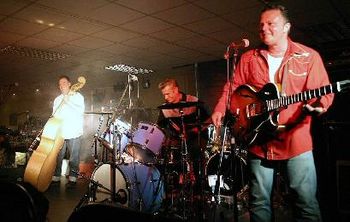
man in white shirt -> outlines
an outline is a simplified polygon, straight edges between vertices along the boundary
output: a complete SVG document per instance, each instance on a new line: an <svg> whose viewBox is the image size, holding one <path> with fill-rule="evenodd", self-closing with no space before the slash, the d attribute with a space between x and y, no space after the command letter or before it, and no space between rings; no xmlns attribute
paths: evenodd
<svg viewBox="0 0 350 222"><path fill-rule="evenodd" d="M57 158L57 162L56 169L54 175L52 179L53 182L59 182L61 175L62 161L65 156L67 149L69 153L69 181L67 185L70 186L75 185L77 180L77 173L79 170L80 156L79 156L81 144L81 137L83 134L83 123L85 106L84 101L84 97L78 92L71 92L71 84L70 80L68 76L60 76L58 81L59 87L61 94L55 98L53 106L53 113L52 115L62 121L61 131L64 142L63 146Z"/></svg>

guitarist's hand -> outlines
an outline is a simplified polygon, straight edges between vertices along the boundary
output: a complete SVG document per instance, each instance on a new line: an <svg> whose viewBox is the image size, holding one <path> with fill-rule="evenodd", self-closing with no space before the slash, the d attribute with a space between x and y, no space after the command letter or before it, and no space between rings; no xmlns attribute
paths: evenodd
<svg viewBox="0 0 350 222"><path fill-rule="evenodd" d="M220 112L214 112L211 117L213 124L217 127L219 127L221 124L222 119L224 115Z"/></svg>
<svg viewBox="0 0 350 222"><path fill-rule="evenodd" d="M304 110L310 114L313 114L320 115L325 112L325 109L321 107L314 107L308 104L304 105Z"/></svg>

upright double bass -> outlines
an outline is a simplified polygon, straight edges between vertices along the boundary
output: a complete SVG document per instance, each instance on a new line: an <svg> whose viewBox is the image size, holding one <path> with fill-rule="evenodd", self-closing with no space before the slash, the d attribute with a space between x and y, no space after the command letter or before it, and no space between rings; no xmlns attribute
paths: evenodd
<svg viewBox="0 0 350 222"><path fill-rule="evenodd" d="M56 168L57 162L57 157L63 145L64 141L61 133L61 129L62 121L59 119L54 117L54 112L48 120L41 132L40 138L40 142L37 148L35 149L30 157L25 170L24 177L24 181L29 183L33 186L39 191L42 192L46 191L50 184ZM78 77L78 83L71 86L69 93L73 93L79 90L85 85L86 81L85 77ZM61 103L55 111L55 113L63 106L64 101L63 99Z"/></svg>

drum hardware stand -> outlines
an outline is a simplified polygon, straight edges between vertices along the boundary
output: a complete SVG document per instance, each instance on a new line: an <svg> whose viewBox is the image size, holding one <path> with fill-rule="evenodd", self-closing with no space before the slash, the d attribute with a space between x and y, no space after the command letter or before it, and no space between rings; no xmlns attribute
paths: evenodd
<svg viewBox="0 0 350 222"><path fill-rule="evenodd" d="M215 188L213 194L213 196L212 201L214 198L215 202L213 208L213 214L212 218L216 218L215 214L217 214L217 210L221 203L221 192L220 188L222 184L224 182L221 178L221 171L225 147L225 143L227 140L227 134L228 128L226 125L224 129L224 134L221 146L219 161L219 164L217 169L216 178ZM238 215L237 198L238 190L236 191L235 187L234 180L230 180L232 181L231 187L233 190L233 202L234 220L232 221L238 221ZM230 154L232 158L235 158L236 154L236 150L232 150L232 146L235 146L234 142L231 146L231 154ZM230 171L236 170L235 167L236 159L233 159L230 166L232 170ZM231 139L231 144L233 141ZM232 177L235 175L231 175ZM232 174L234 174L233 171Z"/></svg>
<svg viewBox="0 0 350 222"><path fill-rule="evenodd" d="M87 177L79 172L72 170L75 173L80 176L84 179L88 181L89 181L90 184L88 190L80 200L76 207L75 206L75 211L77 211L84 203L88 202L92 202L96 200L96 195L97 187L99 187L107 191L107 192L112 193L112 191L98 182L94 180Z"/></svg>
<svg viewBox="0 0 350 222"><path fill-rule="evenodd" d="M106 125L107 126L103 133L102 134L102 139L105 139L107 134L109 137L107 141L110 143L114 143L109 141L112 141L111 134L111 128L113 128L112 132L113 130L114 132L114 124L112 120L111 122L111 118L108 114L108 118L106 122L107 122ZM102 158L103 162L107 162L108 157L108 153L104 151L106 150L104 148L102 151Z"/></svg>
<svg viewBox="0 0 350 222"><path fill-rule="evenodd" d="M221 179L220 171L221 171L223 156L224 154L225 144L227 137L227 127L225 127L224 131L224 135L222 141L220 153L219 164L217 170L216 176L216 180L214 192L213 191L214 198L216 197L215 203L219 204L221 203L220 191Z"/></svg>
<svg viewBox="0 0 350 222"><path fill-rule="evenodd" d="M137 172L136 169L136 164L137 164L134 158L133 156L133 158L132 165L134 173L134 177L135 181L132 185L131 183L130 186L136 186L138 194L138 209L141 213L143 211L144 203L143 199L141 194L142 194L140 190L140 184L142 183L140 183L136 173ZM135 149L134 145L132 149ZM152 181L149 182L152 182L153 180L153 178L152 177ZM134 153L134 150L133 151Z"/></svg>
<svg viewBox="0 0 350 222"><path fill-rule="evenodd" d="M118 197L119 190L117 193L116 188L116 165L122 163L121 156L121 135L119 131L118 132L113 138L113 146L112 150L110 150L112 154L112 160L110 164L110 176L111 191L110 189L111 199L112 203L122 202L121 198L124 198L119 196ZM115 145L115 144L118 144L118 150ZM115 139L117 138L117 143L115 143Z"/></svg>
<svg viewBox="0 0 350 222"><path fill-rule="evenodd" d="M118 202L116 188L116 165L122 163L121 156L121 155L118 150L121 150L121 135L122 134L118 133L113 138L113 146L105 147L105 149L112 153L112 157L110 163L110 177L111 191L110 189L111 196L111 200L113 203ZM117 144L118 144L119 149L116 148L115 144ZM118 142L116 143L115 143L115 139L117 138ZM120 157L116 158L117 154ZM117 161L118 158L118 163Z"/></svg>
<svg viewBox="0 0 350 222"><path fill-rule="evenodd" d="M92 149L94 150L93 154L94 162L95 166L97 166L99 162L98 158L97 145L98 138L99 132L101 128L102 124L104 120L104 118L102 114L99 119L99 124L95 134L94 133L94 138L92 142L90 150L91 149L92 151Z"/></svg>
<svg viewBox="0 0 350 222"><path fill-rule="evenodd" d="M187 184L187 175L190 171L190 167L188 161L188 149L186 139L187 139L186 135L186 131L184 121L184 113L182 108L179 109L179 110L181 118L181 130L180 134L181 142L181 149L182 147L181 153L182 177L181 193L180 196L182 203L183 207L182 212L183 212L182 217L182 219L187 219L186 210L186 205L187 197L185 194L185 187Z"/></svg>

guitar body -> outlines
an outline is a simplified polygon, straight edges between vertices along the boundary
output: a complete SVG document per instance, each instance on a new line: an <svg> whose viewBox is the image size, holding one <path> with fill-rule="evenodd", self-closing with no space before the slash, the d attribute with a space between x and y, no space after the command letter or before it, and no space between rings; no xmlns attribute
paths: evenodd
<svg viewBox="0 0 350 222"><path fill-rule="evenodd" d="M24 175L24 181L29 183L35 187L38 191L42 192L46 191L50 184L55 170L57 159L58 154L63 146L64 140L61 135L60 130L61 125L61 121L57 118L51 117L47 122L44 127L41 137L40 143L35 151L34 150L27 164Z"/></svg>
<svg viewBox="0 0 350 222"><path fill-rule="evenodd" d="M270 113L266 111L266 106L264 105L266 100L278 98L278 92L276 87L273 83L268 83L258 92L255 88L247 84L239 86L234 92L231 98L230 105L230 110L231 114L234 118L232 126L233 135L239 144L248 145L252 144L256 139L258 135L262 129L269 129L270 133L276 129L277 116L276 113Z"/></svg>
<svg viewBox="0 0 350 222"><path fill-rule="evenodd" d="M286 107L291 104L301 102L320 97L325 95L344 91L350 87L350 80L345 80L337 82L314 89L312 89L298 93L280 97L276 85L272 83L267 83L259 92L253 87L247 84L239 86L232 94L230 104L230 111L228 116L233 116L232 134L239 145L249 146L254 142L263 143L275 136L276 130L278 128L277 121L279 110ZM263 136L259 136L262 132L263 130Z"/></svg>

